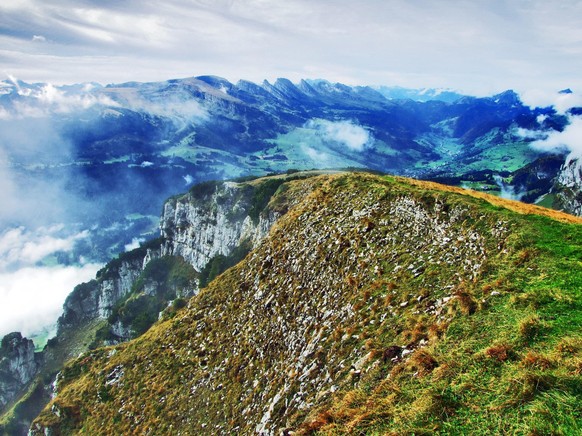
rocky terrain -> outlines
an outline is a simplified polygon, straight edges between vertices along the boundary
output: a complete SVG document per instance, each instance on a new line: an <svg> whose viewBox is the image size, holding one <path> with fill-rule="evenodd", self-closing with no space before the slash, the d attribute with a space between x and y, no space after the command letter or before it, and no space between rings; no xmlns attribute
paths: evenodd
<svg viewBox="0 0 582 436"><path fill-rule="evenodd" d="M0 409L2 409L20 393L23 388L32 380L37 373L41 363L40 354L35 352L34 345L32 341L22 337L21 333L13 333L3 337L0 349L0 377L3 383L0 386Z"/></svg>
<svg viewBox="0 0 582 436"><path fill-rule="evenodd" d="M243 182L208 182L194 187L188 193L171 198L166 202L160 221L161 237L144 244L139 248L123 254L106 265L92 281L78 285L65 301L62 315L58 321L57 336L51 339L42 353L34 353L33 343L17 333L5 336L6 350L0 363L0 389L1 397L0 409L9 417L11 409L7 406L20 399L22 414L26 414L30 420L50 398L51 380L64 362L89 349L126 341L142 334L164 313L171 313L185 303L186 299L198 293L201 280L205 283L240 260L266 236L270 228L306 191L286 188L278 196L278 201L270 203L271 198L282 185L292 179L310 178L318 173L297 175L293 174ZM27 417L22 417L22 422L27 423ZM301 189L309 189L307 183Z"/></svg>
<svg viewBox="0 0 582 436"><path fill-rule="evenodd" d="M167 203L162 226L165 254L179 254L192 265L209 264L221 251L210 247L236 244L237 236L254 242L248 255L191 297L135 340L86 352L64 367L57 379L56 396L32 424L32 434L106 433L111 434L265 434L295 433L369 434L386 433L413 434L438 432L572 434L579 430L580 333L570 328L580 316L582 276L570 273L579 265L581 225L574 217L496 198L422 182L360 174L338 174L255 186L250 209L240 212L235 185L226 184L220 189L207 185ZM205 250L190 246L185 240L206 241ZM196 240L193 222L208 235ZM210 231L214 221L226 227L217 234ZM231 214L217 218L221 202ZM269 218L279 217L267 235ZM251 206L264 205L259 214ZM207 211L201 219L200 206Z"/></svg>

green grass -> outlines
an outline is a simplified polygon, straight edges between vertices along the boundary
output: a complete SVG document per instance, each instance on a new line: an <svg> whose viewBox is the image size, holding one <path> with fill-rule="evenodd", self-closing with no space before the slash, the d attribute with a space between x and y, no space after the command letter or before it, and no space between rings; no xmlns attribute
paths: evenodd
<svg viewBox="0 0 582 436"><path fill-rule="evenodd" d="M291 427L299 434L580 434L582 365L581 298L582 225L556 221L537 212L566 219L558 213L453 188L394 177L378 177L361 174L341 174L291 182L275 195L301 199L274 227L268 239L240 263L221 274L174 315L158 323L136 341L87 353L68 365L59 395L36 420L44 426L86 433L231 433L254 434L265 415L271 431ZM384 355L394 345L412 352L394 361ZM50 411L53 406L60 410L60 417Z"/></svg>
<svg viewBox="0 0 582 436"><path fill-rule="evenodd" d="M342 394L332 402L331 408L321 412L314 420L319 432L338 434L383 434L395 431L401 434L579 434L581 430L582 410L579 406L582 396L581 362L582 332L572 326L582 326L582 244L582 226L561 224L544 217L528 216L519 220L512 238L514 256L502 260L486 286L487 292L498 291L500 295L485 298L488 302L475 315L453 317L442 339L429 346L427 351L438 364L428 376L410 376L418 371L418 366L393 370L388 390L370 374L358 390ZM506 350L503 358L499 361L496 349ZM476 290L478 300L486 296Z"/></svg>

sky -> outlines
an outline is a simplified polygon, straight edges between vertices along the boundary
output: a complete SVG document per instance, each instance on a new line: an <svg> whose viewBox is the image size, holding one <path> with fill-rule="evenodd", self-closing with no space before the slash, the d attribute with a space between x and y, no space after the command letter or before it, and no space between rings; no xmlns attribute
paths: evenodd
<svg viewBox="0 0 582 436"><path fill-rule="evenodd" d="M130 81L155 81L209 74L224 77L233 82L242 79L258 82L284 77L297 81L303 78L321 78L353 85L393 85L416 88L442 87L480 96L514 89L536 103L563 88L582 89L582 0L189 0L3 0L0 4L0 74L24 80L65 84L95 81L103 84Z"/></svg>

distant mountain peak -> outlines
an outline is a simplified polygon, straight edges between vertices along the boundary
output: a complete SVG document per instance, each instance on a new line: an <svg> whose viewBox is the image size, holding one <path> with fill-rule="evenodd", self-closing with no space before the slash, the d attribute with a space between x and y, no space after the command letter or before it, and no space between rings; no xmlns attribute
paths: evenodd
<svg viewBox="0 0 582 436"><path fill-rule="evenodd" d="M507 90L503 92L495 95L491 98L497 103L500 103L508 105L520 105L522 104L521 100L519 96L515 91L511 90Z"/></svg>

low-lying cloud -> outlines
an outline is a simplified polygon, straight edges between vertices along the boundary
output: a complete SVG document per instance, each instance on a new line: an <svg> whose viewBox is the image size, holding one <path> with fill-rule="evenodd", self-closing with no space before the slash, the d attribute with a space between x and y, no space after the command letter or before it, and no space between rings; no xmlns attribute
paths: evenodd
<svg viewBox="0 0 582 436"><path fill-rule="evenodd" d="M142 243L146 241L145 238L136 238L134 237L131 242L131 243L125 245L124 247L124 251L130 251L139 248Z"/></svg>
<svg viewBox="0 0 582 436"><path fill-rule="evenodd" d="M524 92L520 95L520 99L527 105L531 107L549 107L553 106L559 114L565 114L568 109L578 106L582 106L582 95L577 93L564 93L566 92L558 93L554 91L532 89Z"/></svg>
<svg viewBox="0 0 582 436"><path fill-rule="evenodd" d="M57 226L28 230L22 226L5 230L0 236L0 302L0 337L12 331L20 331L25 335L33 334L55 323L62 310L62 306L66 297L76 285L94 277L100 265L92 263L83 264L81 258L76 266L47 266L40 263L49 256L61 252L70 252L76 242L89 236L85 231L67 235L65 226Z"/></svg>
<svg viewBox="0 0 582 436"><path fill-rule="evenodd" d="M570 123L561 132L557 131L545 132L522 130L518 132L523 137L534 140L530 144L531 147L539 151L546 152L570 152L568 159L578 158L582 157L582 117L576 116L569 116Z"/></svg>
<svg viewBox="0 0 582 436"><path fill-rule="evenodd" d="M63 226L55 226L48 228L38 228L33 231L29 231L20 225L20 227L9 229L0 234L0 272L17 269L26 266L33 266L49 255L61 251L71 251L76 241L83 239L89 236L88 232L86 231L71 235L62 235L64 228Z"/></svg>
<svg viewBox="0 0 582 436"><path fill-rule="evenodd" d="M87 264L80 267L67 266L45 267L28 267L19 269L15 271L0 271L0 299L2 303L0 307L0 337L13 331L21 331L26 337L55 323L58 317L62 312L62 306L67 296L77 284L87 281L94 277L101 265Z"/></svg>
<svg viewBox="0 0 582 436"><path fill-rule="evenodd" d="M87 84L80 88L70 92L49 84L25 86L12 77L9 82L4 82L2 88L5 93L11 92L14 96L9 107L0 107L0 119L9 120L27 118L38 118L45 117L55 114L65 114L88 109L96 105L107 106L118 106L118 104L106 95L93 92L93 85Z"/></svg>
<svg viewBox="0 0 582 436"><path fill-rule="evenodd" d="M306 128L314 129L321 135L324 140L338 143L343 145L350 150L357 151L362 151L370 144L372 139L368 130L350 120L332 121L321 119L312 119L306 123Z"/></svg>

